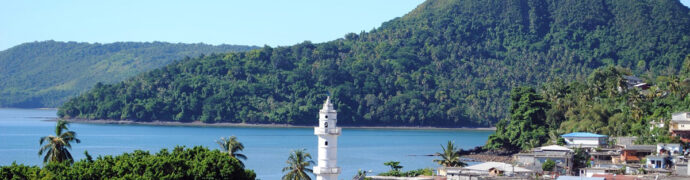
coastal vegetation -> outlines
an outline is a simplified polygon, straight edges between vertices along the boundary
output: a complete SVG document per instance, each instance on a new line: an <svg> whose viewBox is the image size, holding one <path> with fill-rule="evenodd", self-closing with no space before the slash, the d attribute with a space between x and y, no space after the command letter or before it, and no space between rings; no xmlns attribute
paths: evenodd
<svg viewBox="0 0 690 180"><path fill-rule="evenodd" d="M85 150L85 159L75 162L69 150L72 142L80 142L75 132L68 129L68 122L60 120L56 122L55 136L45 136L40 138L41 147L39 151L39 156L45 153L43 166L30 166L13 163L8 166L0 166L0 179L127 179L232 179L243 180L256 178L256 174L251 170L244 169L244 165L238 158L246 159L245 155L237 153L245 147L233 136L218 141L226 152L218 150L210 150L204 147L198 146L191 148L186 148L182 146L177 146L171 152L164 148L155 154L151 154L147 151L137 150L131 153L126 153L116 156L100 156L95 159Z"/></svg>
<svg viewBox="0 0 690 180"><path fill-rule="evenodd" d="M641 114L637 107L610 111L613 106L593 106L589 108L576 108L581 105L596 105L575 98L582 98L604 105L598 88L595 92L584 91L587 86L581 83L570 86L571 81L582 82L589 81L587 76L599 67L620 66L654 83L658 77L668 77L681 71L683 58L690 53L690 12L676 0L645 1L593 0L530 0L508 1L428 0L406 15L384 23L380 27L367 32L351 33L337 40L315 44L307 41L287 47L265 47L247 52L208 55L179 61L121 82L97 84L89 91L69 100L59 108L59 117L67 118L151 121L254 123L275 124L313 125L316 112L327 91L332 92L333 102L339 110L338 124L349 126L414 126L456 127L499 126L527 129L531 134L504 134L520 140L495 139L513 148L522 149L546 142L550 131L536 126L546 122L548 128L571 131L588 129L616 134L641 134ZM543 110L549 118L526 124L497 123L502 119L511 118L511 89L522 85L537 87L550 82L563 83L564 91L595 96L573 96L563 97L559 94L529 95L547 101L552 108L530 103L518 108L535 108ZM566 107L551 100L569 98L583 103ZM537 119L525 115L543 115L539 113L524 112L520 118L526 122ZM625 122L627 114L634 114L638 125ZM611 123L604 121L617 114ZM549 87L562 88L554 83Z"/></svg>
<svg viewBox="0 0 690 180"><path fill-rule="evenodd" d="M244 167L244 163L240 160L245 160L248 158L243 154L239 153L239 152L244 150L244 145L240 142L238 141L236 136L231 136L227 138L223 137L219 140L215 142L221 147L221 151L227 152L230 157L238 159L239 163Z"/></svg>
<svg viewBox="0 0 690 180"><path fill-rule="evenodd" d="M499 122L496 126L496 133L490 136L486 147L490 149L495 149L500 148L513 150L515 149L528 150L545 142L547 137L546 110L548 109L548 105L534 89L530 87L521 86L512 90L511 93L510 119L506 119Z"/></svg>
<svg viewBox="0 0 690 180"><path fill-rule="evenodd" d="M353 180L362 180L371 179L366 177L367 175L367 171L365 171L361 169L360 168L357 172L357 173L353 178Z"/></svg>
<svg viewBox="0 0 690 180"><path fill-rule="evenodd" d="M59 42L59 41L45 41L25 43L0 52L0 94L0 107L39 108L53 108L57 107L70 98L84 92L99 82L106 83L118 82L141 73L164 66L186 57L196 57L202 54L236 52L245 51L257 48L252 46L191 44L156 42L145 43L133 42L122 42L102 44L94 43Z"/></svg>
<svg viewBox="0 0 690 180"><path fill-rule="evenodd" d="M630 84L625 76L633 76L634 71L626 68L612 66L598 69L591 73L586 80L567 83L557 79L542 86L537 90L530 87L519 87L512 90L511 95L511 115L497 124L496 133L490 136L485 149L500 149L517 151L530 149L546 143L553 144L563 141L558 135L573 132L588 132L604 134L611 136L637 136L639 144L680 142L677 138L671 136L667 128L657 127L649 122L663 123L667 127L672 113L690 110L690 56L686 56L680 73L664 76L657 76L644 78L647 87L635 87Z"/></svg>
<svg viewBox="0 0 690 180"><path fill-rule="evenodd" d="M55 135L41 137L39 143L41 147L38 152L39 157L45 153L43 160L44 163L53 162L66 162L70 163L73 162L73 157L69 151L71 148L71 143L73 142L80 143L80 139L76 138L76 132L68 130L68 122L62 120L58 120L55 129Z"/></svg>
<svg viewBox="0 0 690 180"><path fill-rule="evenodd" d="M459 167L457 166L463 167L467 165L467 164L461 161L460 158L460 152L459 154L460 149L455 147L455 145L452 141L448 141L446 146L441 145L442 151L443 152L437 153L435 154L438 155L440 159L434 159L433 162L435 162L442 166L447 167Z"/></svg>
<svg viewBox="0 0 690 180"><path fill-rule="evenodd" d="M0 179L121 179L232 179L243 180L256 178L256 174L251 170L245 170L239 161L218 150L211 150L200 146L189 148L179 146L170 151L163 149L157 153L152 154L147 151L137 150L131 153L126 153L115 156L100 156L94 160L83 159L72 164L68 162L51 162L47 163L42 166L32 166L22 165L14 163L8 166L0 166Z"/></svg>
<svg viewBox="0 0 690 180"><path fill-rule="evenodd" d="M312 159L311 155L304 149L298 149L291 152L286 163L288 165L281 170L285 173L282 179L285 180L311 180L311 178L308 174L314 173L311 167L316 164Z"/></svg>
<svg viewBox="0 0 690 180"><path fill-rule="evenodd" d="M428 168L419 169L407 171L402 171L403 166L401 166L399 161L389 161L384 163L384 165L388 166L391 168L389 171L380 173L377 175L381 176L385 176L404 177L414 177L422 175L426 175L428 176L433 175L434 169Z"/></svg>
<svg viewBox="0 0 690 180"><path fill-rule="evenodd" d="M432 168L423 168L421 169L411 170L409 171L393 170L386 172L380 173L377 175L381 176L385 176L404 177L415 177L424 175L425 176L432 176L434 171L436 171Z"/></svg>

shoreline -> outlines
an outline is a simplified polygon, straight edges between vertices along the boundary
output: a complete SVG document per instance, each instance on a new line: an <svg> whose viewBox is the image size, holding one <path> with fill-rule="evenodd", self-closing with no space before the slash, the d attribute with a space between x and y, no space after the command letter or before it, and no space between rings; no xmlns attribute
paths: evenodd
<svg viewBox="0 0 690 180"><path fill-rule="evenodd" d="M281 124L260 124L238 123L203 123L199 121L189 122L154 121L146 122L139 122L128 120L98 120L76 119L63 119L71 123L92 124L104 124L127 125L138 125L161 126L177 126L200 127L248 127L271 128L312 128L315 126ZM469 127L449 128L422 126L418 127L404 126L339 126L345 129L389 129L412 130L465 130L488 131L495 131L495 127L483 127L475 128ZM47 121L56 121L59 119L55 118Z"/></svg>

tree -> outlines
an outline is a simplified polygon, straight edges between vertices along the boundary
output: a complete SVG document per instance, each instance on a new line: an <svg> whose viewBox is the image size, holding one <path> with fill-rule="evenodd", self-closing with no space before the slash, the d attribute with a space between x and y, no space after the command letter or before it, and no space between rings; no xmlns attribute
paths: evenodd
<svg viewBox="0 0 690 180"><path fill-rule="evenodd" d="M288 166L283 168L282 170L284 173L287 172L282 178L284 180L311 180L310 176L306 173L313 173L313 170L309 168L311 166L315 164L313 160L311 160L311 154L307 153L305 149L300 149L292 151L286 162Z"/></svg>
<svg viewBox="0 0 690 180"><path fill-rule="evenodd" d="M398 171L404 167L402 166L400 166L400 162L396 161L388 161L383 164L390 167L392 171Z"/></svg>
<svg viewBox="0 0 690 180"><path fill-rule="evenodd" d="M551 160L552 159L547 159L542 165L542 170L545 171L553 171L553 170L555 166L555 161Z"/></svg>
<svg viewBox="0 0 690 180"><path fill-rule="evenodd" d="M359 169L357 173L353 178L353 180L365 180L366 178L367 171L366 171Z"/></svg>
<svg viewBox="0 0 690 180"><path fill-rule="evenodd" d="M437 154L442 159L438 159L432 160L435 162L446 167L455 167L460 166L462 167L467 165L464 162L460 161L460 156L457 149L452 141L448 141L446 146L445 148L442 144L441 147L443 151Z"/></svg>
<svg viewBox="0 0 690 180"><path fill-rule="evenodd" d="M505 119L498 123L496 133L490 136L486 147L497 149L498 148L508 150L526 150L542 144L548 139L546 119L546 111L550 108L547 102L543 100L541 96L531 87L521 86L512 90L510 97L511 101L510 112L510 119Z"/></svg>
<svg viewBox="0 0 690 180"><path fill-rule="evenodd" d="M228 153L230 157L232 157L238 159L246 160L248 158L243 154L239 153L239 151L243 151L244 147L242 143L238 141L236 136L231 136L228 138L223 137L219 140L215 142L221 147L221 150ZM239 161L242 166L244 166L243 162Z"/></svg>
<svg viewBox="0 0 690 180"><path fill-rule="evenodd" d="M584 168L588 166L588 161L589 161L587 152L582 148L575 148L574 152L573 161L573 170L577 170L581 168Z"/></svg>
<svg viewBox="0 0 690 180"><path fill-rule="evenodd" d="M8 166L0 166L0 179L211 179L240 180L255 179L256 175L253 171L242 167L237 159L230 157L225 153L218 150L211 150L205 147L198 146L191 148L187 148L178 146L170 151L166 149L162 149L157 153L153 154L148 151L138 150L117 155L109 155L99 157L90 161L87 159L83 159L70 164L68 162L58 163L47 163L41 167L37 166L30 166L13 164Z"/></svg>
<svg viewBox="0 0 690 180"><path fill-rule="evenodd" d="M45 156L43 160L44 163L51 162L62 162L64 161L73 162L73 158L69 151L71 148L71 142L81 143L80 141L76 136L76 132L68 130L68 122L63 120L58 120L55 129L55 136L52 135L48 136L41 137L39 143L42 146L37 154L40 156L45 152Z"/></svg>

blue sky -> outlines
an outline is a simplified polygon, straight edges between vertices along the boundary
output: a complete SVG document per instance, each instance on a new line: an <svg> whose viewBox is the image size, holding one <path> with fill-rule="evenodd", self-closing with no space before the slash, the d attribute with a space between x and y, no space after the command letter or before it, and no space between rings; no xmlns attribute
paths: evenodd
<svg viewBox="0 0 690 180"><path fill-rule="evenodd" d="M0 4L0 51L25 42L49 40L106 43L122 41L157 41L195 43L285 46L308 40L315 42L322 42L339 38L349 32L367 31L379 26L383 22L403 15L416 7L424 0L243 0L209 0L189 1L167 0L131 0L109 1L75 0L39 0L35 1L5 1ZM690 0L681 0L686 6L690 4Z"/></svg>
<svg viewBox="0 0 690 180"><path fill-rule="evenodd" d="M307 40L314 42L323 42L342 37L349 32L368 31L393 18L402 16L423 2L423 0L243 0L210 0L188 1L166 0L130 0L108 1L78 0L34 0L30 1L3 1L0 5L0 51L25 42L49 40L106 43L122 41L156 41L217 44L263 45L278 46L295 44Z"/></svg>

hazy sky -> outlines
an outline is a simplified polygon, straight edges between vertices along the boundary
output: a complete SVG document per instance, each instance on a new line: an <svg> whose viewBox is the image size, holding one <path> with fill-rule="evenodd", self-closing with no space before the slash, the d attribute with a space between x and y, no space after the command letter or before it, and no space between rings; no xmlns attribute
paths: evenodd
<svg viewBox="0 0 690 180"><path fill-rule="evenodd" d="M30 1L5 1L0 4L0 51L25 42L49 40L107 43L121 41L156 41L217 44L264 45L276 46L281 45L290 45L307 40L314 42L322 42L342 37L349 32L367 31L379 26L383 22L403 15L416 7L424 0L241 0L209 0L187 1L165 0L120 0L116 1L70 0L34 0ZM690 0L680 0L687 6Z"/></svg>

